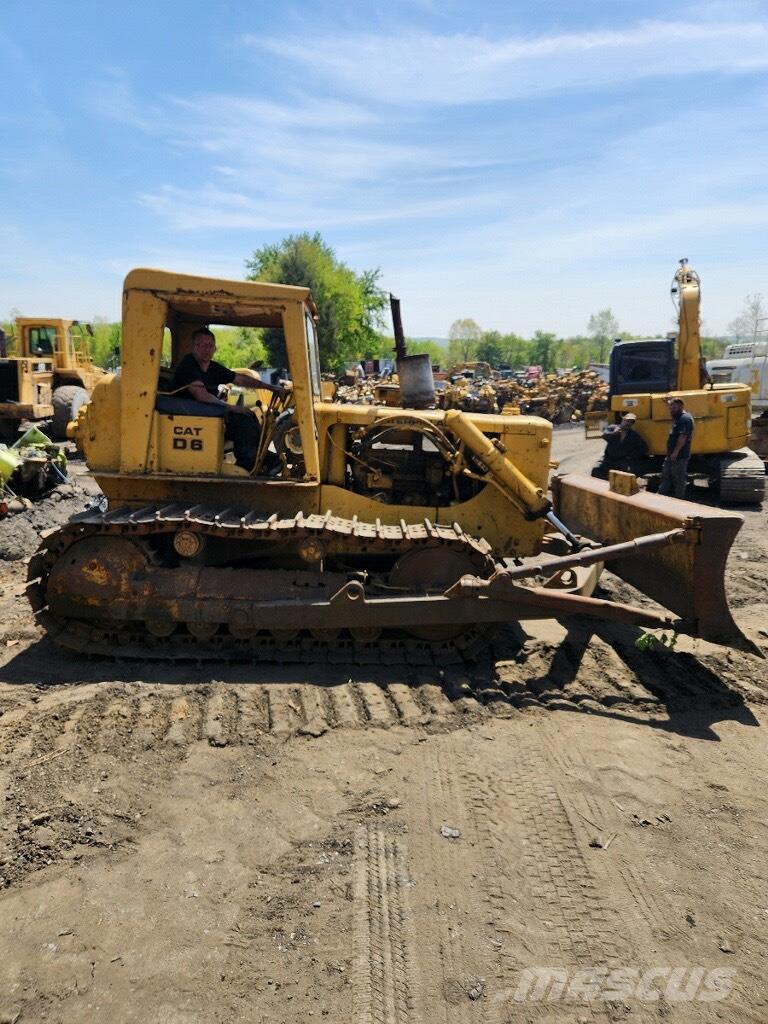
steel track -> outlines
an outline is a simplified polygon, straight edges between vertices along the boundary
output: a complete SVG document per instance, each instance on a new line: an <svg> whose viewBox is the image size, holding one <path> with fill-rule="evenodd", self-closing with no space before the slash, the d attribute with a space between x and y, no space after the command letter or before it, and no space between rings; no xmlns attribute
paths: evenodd
<svg viewBox="0 0 768 1024"><path fill-rule="evenodd" d="M721 502L729 504L761 504L765 497L766 481L765 464L751 449L741 449L740 451L720 459L719 492Z"/></svg>
<svg viewBox="0 0 768 1024"><path fill-rule="evenodd" d="M249 637L233 636L223 622L217 634L205 639L195 636L181 622L174 633L161 639L151 634L142 621L110 621L108 606L97 623L62 613L60 605L55 615L48 606L47 585L51 571L75 544L93 537L129 538L141 546L150 560L157 557L149 542L182 529L204 537L248 544L247 558L257 560L261 551L297 552L309 539L322 544L326 554L361 559L388 556L395 559L409 551L430 546L467 554L475 572L487 577L495 567L488 542L471 537L456 524L449 526L426 519L420 523L391 525L331 515L262 516L243 508L175 504L150 505L137 509L126 506L105 513L89 510L74 517L67 525L45 537L29 564L27 594L37 619L59 646L84 654L134 659L291 662L345 664L451 664L474 659L487 648L489 628L473 628L449 641L423 641L400 631L384 631L376 641L358 640L346 629L327 639L301 631L294 622L284 631L256 631ZM237 569L246 576L259 569Z"/></svg>

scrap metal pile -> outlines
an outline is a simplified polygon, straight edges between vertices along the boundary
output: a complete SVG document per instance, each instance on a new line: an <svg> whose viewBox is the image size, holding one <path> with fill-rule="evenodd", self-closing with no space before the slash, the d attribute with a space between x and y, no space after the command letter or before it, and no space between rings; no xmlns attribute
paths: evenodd
<svg viewBox="0 0 768 1024"><path fill-rule="evenodd" d="M12 446L0 445L0 518L22 511L30 505L30 499L36 499L62 483L67 483L66 468L67 462L65 453L34 425Z"/></svg>
<svg viewBox="0 0 768 1024"><path fill-rule="evenodd" d="M530 382L503 381L498 389L499 411L514 412L517 407L521 414L538 415L556 424L583 421L587 412L600 411L608 408L608 384L593 370L580 370L558 375L551 374Z"/></svg>
<svg viewBox="0 0 768 1024"><path fill-rule="evenodd" d="M505 377L496 370L489 376L450 374L446 380L436 382L438 407L477 413L537 415L555 424L583 421L586 413L606 410L608 406L608 385L594 370L579 370L558 374L542 375L528 380L525 372ZM345 377L337 387L336 402L356 404L396 404L397 378L395 374L390 381L368 376L363 380L351 381Z"/></svg>

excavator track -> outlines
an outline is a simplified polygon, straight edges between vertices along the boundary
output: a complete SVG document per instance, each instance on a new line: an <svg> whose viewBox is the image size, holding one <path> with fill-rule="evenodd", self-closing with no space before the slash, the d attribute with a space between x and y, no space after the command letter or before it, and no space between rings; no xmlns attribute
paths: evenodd
<svg viewBox="0 0 768 1024"><path fill-rule="evenodd" d="M721 502L729 504L761 504L765 497L765 487L766 475L763 460L750 449L744 448L721 458L719 466L719 492Z"/></svg>
<svg viewBox="0 0 768 1024"><path fill-rule="evenodd" d="M410 551L430 551L438 562L452 553L466 561L467 570L488 577L496 567L488 542L470 536L456 524L450 526L433 522L386 524L326 515L263 516L243 508L175 504L123 507L105 513L88 509L45 538L29 565L27 595L39 622L58 645L81 653L131 659L355 663L451 664L476 658L487 647L489 628L481 625L450 639L420 639L403 631L385 630L377 637L355 635L355 625L331 631L303 631L300 621L287 622L285 631L244 628L249 602L256 593L283 598L299 588L315 587L318 595L361 575L387 590L386 581L364 571L313 572L311 568L261 569L258 563L273 554L278 565L289 555L321 547L325 556L364 564L397 560ZM228 607L227 618L218 623L199 622L203 604L210 610L215 599L199 592L201 566L181 558L175 567L164 562L175 535L182 530L187 544L242 545L240 561L256 561L257 566L213 568L229 585L218 601ZM160 625L130 616L125 610L125 590L88 591L89 577L102 582L107 575L118 575L126 549L129 556L125 573L133 572L139 589L158 567L169 579L169 620ZM189 611L190 621L178 618L180 605Z"/></svg>

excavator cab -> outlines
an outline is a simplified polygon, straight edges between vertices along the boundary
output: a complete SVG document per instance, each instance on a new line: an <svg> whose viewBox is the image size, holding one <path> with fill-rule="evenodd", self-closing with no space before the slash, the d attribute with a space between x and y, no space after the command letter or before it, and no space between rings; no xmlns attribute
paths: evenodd
<svg viewBox="0 0 768 1024"><path fill-rule="evenodd" d="M609 397L640 392L660 393L674 389L677 375L677 365L675 355L675 337L626 342L616 342L611 352L610 361L610 386Z"/></svg>

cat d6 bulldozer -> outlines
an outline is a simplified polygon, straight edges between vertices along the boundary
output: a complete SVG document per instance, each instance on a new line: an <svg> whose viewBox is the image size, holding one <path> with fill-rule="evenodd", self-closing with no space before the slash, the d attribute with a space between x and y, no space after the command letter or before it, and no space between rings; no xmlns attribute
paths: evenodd
<svg viewBox="0 0 768 1024"><path fill-rule="evenodd" d="M99 382L75 423L74 436L107 500L105 508L87 510L46 538L29 566L28 599L56 642L73 650L129 657L366 661L383 659L420 663L476 653L499 622L580 614L647 627L664 627L749 649L728 611L723 586L724 564L742 517L648 494L618 493L605 481L571 476L556 478L549 498L552 426L542 418L343 404L322 398L315 306L308 289L275 284L217 280L140 268L129 273L124 286L121 371ZM208 404L175 395L163 361L164 337L169 338L172 367L190 350L195 329L218 324L283 330L292 386L283 393L264 393L254 409L261 432L252 472L235 465L226 448L226 404ZM598 574L605 563L664 607L618 605L592 596Z"/></svg>

